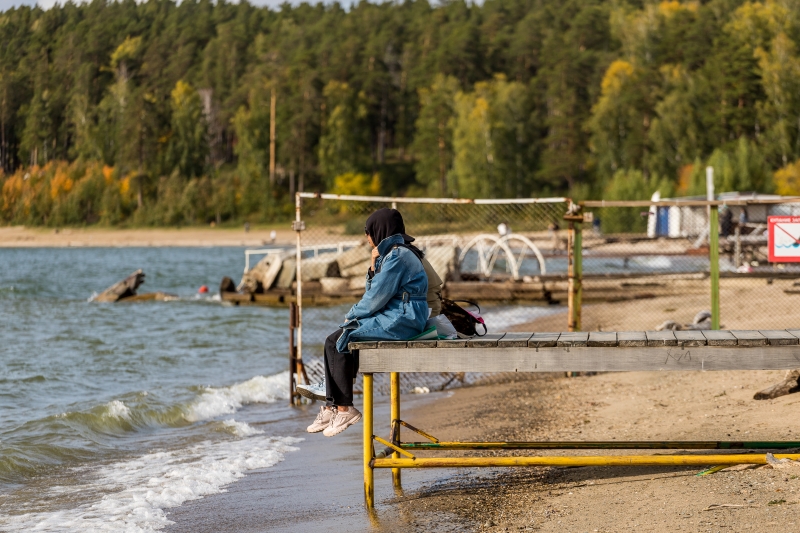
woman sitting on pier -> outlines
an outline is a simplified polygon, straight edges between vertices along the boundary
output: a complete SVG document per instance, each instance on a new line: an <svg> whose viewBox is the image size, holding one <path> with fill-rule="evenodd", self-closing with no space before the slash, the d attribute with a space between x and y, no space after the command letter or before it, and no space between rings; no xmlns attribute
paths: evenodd
<svg viewBox="0 0 800 533"><path fill-rule="evenodd" d="M372 249L372 263L367 274L366 291L362 299L347 312L344 323L326 339L324 350L325 381L314 385L298 385L298 392L305 397L326 401L316 419L306 430L312 433L323 431L324 436L334 436L361 420L361 414L353 405L353 386L358 368L357 358L348 349L349 342L365 340L405 340L420 334L424 328L429 314L427 300L428 280L421 260L424 254L410 243L415 239L407 235L401 214L395 209L378 209L367 219L365 230L367 240Z"/></svg>

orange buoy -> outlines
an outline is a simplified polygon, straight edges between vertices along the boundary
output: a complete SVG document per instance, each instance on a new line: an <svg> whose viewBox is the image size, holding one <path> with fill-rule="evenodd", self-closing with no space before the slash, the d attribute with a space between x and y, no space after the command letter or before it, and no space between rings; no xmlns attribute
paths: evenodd
<svg viewBox="0 0 800 533"><path fill-rule="evenodd" d="M209 291L208 286L204 285L198 289L198 293L203 294L208 293Z"/></svg>

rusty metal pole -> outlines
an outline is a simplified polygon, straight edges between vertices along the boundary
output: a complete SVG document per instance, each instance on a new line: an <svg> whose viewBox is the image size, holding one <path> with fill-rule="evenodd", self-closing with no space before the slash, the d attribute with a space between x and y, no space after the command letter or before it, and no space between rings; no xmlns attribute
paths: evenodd
<svg viewBox="0 0 800 533"><path fill-rule="evenodd" d="M302 219L302 199L299 192L295 194L296 200L296 218L293 224L293 229L296 233L296 333L296 351L295 364L303 369L303 375L305 376L304 367L302 361L302 281L302 262L301 239L301 233L305 229L305 225Z"/></svg>
<svg viewBox="0 0 800 533"><path fill-rule="evenodd" d="M289 307L289 380L290 378L289 388L290 394L289 403L290 407L295 405L295 376L297 373L297 363L296 359L297 355L295 343L295 330L297 325L296 316L296 302L290 302Z"/></svg>
<svg viewBox="0 0 800 533"><path fill-rule="evenodd" d="M575 331L575 315L574 311L575 305L574 274L574 242L575 240L574 223L569 221L568 228L568 244L567 242L568 257L568 331Z"/></svg>

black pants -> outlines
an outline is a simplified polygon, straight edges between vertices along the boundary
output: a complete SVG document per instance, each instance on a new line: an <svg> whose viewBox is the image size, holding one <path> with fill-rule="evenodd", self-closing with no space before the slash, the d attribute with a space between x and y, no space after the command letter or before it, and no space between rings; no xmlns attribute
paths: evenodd
<svg viewBox="0 0 800 533"><path fill-rule="evenodd" d="M328 336L325 342L324 354L327 406L353 406L353 382L358 372L358 357L352 354L337 352L336 347L336 342L342 333L342 328Z"/></svg>

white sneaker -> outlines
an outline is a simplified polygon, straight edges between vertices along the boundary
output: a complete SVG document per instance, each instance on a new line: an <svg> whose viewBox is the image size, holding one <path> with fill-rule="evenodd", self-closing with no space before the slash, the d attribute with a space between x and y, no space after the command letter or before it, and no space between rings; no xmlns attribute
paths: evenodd
<svg viewBox="0 0 800 533"><path fill-rule="evenodd" d="M298 384L296 387L297 391L300 395L309 399L324 401L326 400L326 389L325 380L318 383L309 385L303 384Z"/></svg>
<svg viewBox="0 0 800 533"><path fill-rule="evenodd" d="M342 411L336 410L335 415L332 419L329 426L322 433L327 437L331 437L340 433L352 425L360 421L362 417L362 415L355 407L349 406L346 411Z"/></svg>
<svg viewBox="0 0 800 533"><path fill-rule="evenodd" d="M322 431L330 425L330 423L334 416L333 408L329 408L325 406L321 406L320 411L313 423L307 427L307 432L312 433L316 433Z"/></svg>

